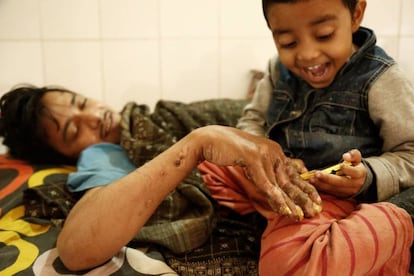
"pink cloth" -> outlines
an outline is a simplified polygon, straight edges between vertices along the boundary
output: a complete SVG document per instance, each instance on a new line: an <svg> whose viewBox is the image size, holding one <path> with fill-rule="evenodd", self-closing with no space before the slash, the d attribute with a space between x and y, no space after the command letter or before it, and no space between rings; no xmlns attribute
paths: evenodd
<svg viewBox="0 0 414 276"><path fill-rule="evenodd" d="M199 169L213 196L219 203L240 213L245 214L256 210L264 216L268 222L267 226L262 236L259 266L260 275L404 275L408 275L410 256L409 250L413 240L413 227L411 219L406 211L390 203L357 204L352 200L343 200L327 195L321 195L323 202L323 211L315 217L296 223L289 219L278 215L271 210L265 199L254 187L245 176L242 169L238 167L219 167L206 161L199 165Z"/></svg>

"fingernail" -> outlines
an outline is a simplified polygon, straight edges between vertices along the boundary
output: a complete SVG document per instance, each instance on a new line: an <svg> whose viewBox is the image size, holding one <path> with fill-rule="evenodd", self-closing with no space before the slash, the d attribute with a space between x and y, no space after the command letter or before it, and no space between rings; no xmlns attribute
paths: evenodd
<svg viewBox="0 0 414 276"><path fill-rule="evenodd" d="M286 215L288 216L292 214L292 211L286 206L282 207L280 210L281 214Z"/></svg>
<svg viewBox="0 0 414 276"><path fill-rule="evenodd" d="M319 206L322 202L322 200L319 194L318 194L316 198L317 204L319 204Z"/></svg>
<svg viewBox="0 0 414 276"><path fill-rule="evenodd" d="M315 213L315 215L320 213L322 210L322 206L317 204L313 203L313 209Z"/></svg>
<svg viewBox="0 0 414 276"><path fill-rule="evenodd" d="M298 216L299 220L302 220L304 217L304 213L301 207L300 207L296 205L296 209Z"/></svg>

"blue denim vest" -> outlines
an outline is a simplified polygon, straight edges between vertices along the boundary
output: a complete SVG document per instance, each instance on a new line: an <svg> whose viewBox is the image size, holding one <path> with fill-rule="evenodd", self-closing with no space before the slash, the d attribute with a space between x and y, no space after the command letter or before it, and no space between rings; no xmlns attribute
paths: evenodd
<svg viewBox="0 0 414 276"><path fill-rule="evenodd" d="M358 148L362 153L363 157L380 154L383 142L379 135L379 131L371 119L368 109L368 93L373 83L380 75L396 62L376 45L376 38L374 32L362 26L353 36L354 43L360 48L341 69L333 82L329 87L322 89L315 89L286 69L280 62L275 65L279 67L280 76L275 84L270 103L267 116L267 136L281 144L287 156L303 159L309 169L322 168L336 163L341 160L342 154L353 148Z"/></svg>

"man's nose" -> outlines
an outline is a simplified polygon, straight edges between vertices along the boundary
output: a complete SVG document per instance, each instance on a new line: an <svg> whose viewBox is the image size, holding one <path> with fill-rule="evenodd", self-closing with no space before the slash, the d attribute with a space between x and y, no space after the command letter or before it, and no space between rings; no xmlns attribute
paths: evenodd
<svg viewBox="0 0 414 276"><path fill-rule="evenodd" d="M101 112L92 110L83 110L76 114L76 118L78 121L80 123L91 128L97 128L100 126L102 118L101 117Z"/></svg>

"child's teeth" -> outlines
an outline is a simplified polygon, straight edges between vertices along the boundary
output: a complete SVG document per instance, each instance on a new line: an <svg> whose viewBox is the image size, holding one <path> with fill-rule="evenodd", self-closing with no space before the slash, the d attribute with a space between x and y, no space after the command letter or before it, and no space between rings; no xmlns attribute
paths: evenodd
<svg viewBox="0 0 414 276"><path fill-rule="evenodd" d="M309 67L308 66L307 70L313 70L317 69L320 65L317 65Z"/></svg>

